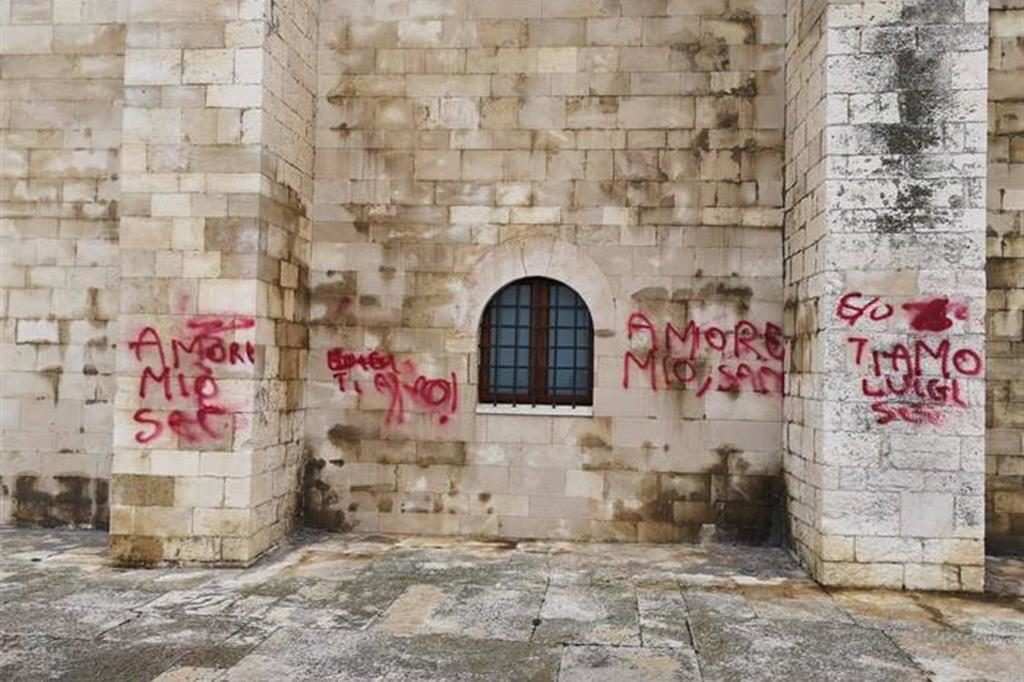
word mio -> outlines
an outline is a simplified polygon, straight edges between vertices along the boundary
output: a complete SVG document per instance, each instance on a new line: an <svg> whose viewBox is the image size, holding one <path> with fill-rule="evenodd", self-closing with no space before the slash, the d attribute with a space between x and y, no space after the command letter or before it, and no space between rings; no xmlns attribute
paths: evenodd
<svg viewBox="0 0 1024 682"><path fill-rule="evenodd" d="M147 445L169 429L186 443L197 443L221 440L233 427L234 412L218 401L220 390L215 372L215 367L227 365L253 365L255 361L255 346L250 342L226 341L224 337L231 331L255 327L253 318L245 316L197 317L186 321L187 333L181 337L172 337L168 347L154 327L144 327L128 345L136 360L145 364L140 376L138 395L143 401L162 400L165 408L186 403L190 409L173 408L165 414L150 407L139 408L134 414L134 421L143 426L133 435L136 442Z"/></svg>
<svg viewBox="0 0 1024 682"><path fill-rule="evenodd" d="M669 321L659 330L646 313L633 312L627 322L627 337L632 342L635 338L646 342L646 351L637 354L631 350L624 353L622 384L623 389L630 389L634 369L646 378L646 385L656 391L660 389L695 390L697 396L702 396L710 390L733 393L747 391L756 393L781 395L783 391L783 362L785 355L785 344L780 327L770 322L762 325L748 320L741 320L726 329L716 325L700 325L692 321L681 329Z"/></svg>
<svg viewBox="0 0 1024 682"><path fill-rule="evenodd" d="M862 372L859 389L863 396L871 399L871 410L878 415L876 423L883 425L899 421L915 424L927 423L934 425L942 423L945 409L965 409L969 406L960 382L963 378L979 376L984 368L980 353L970 348L954 346L954 340L943 333L952 328L956 321L967 321L967 304L952 302L945 297L905 303L901 306L914 337L907 342L887 343L874 341L867 335L860 336L848 335L847 340L853 352L854 363ZM851 292L840 298L834 314L850 328L867 327L896 316L896 307L877 297L865 296L859 292Z"/></svg>
<svg viewBox="0 0 1024 682"><path fill-rule="evenodd" d="M360 395L364 394L362 384L355 376L358 372L371 375L374 390L388 398L388 406L385 417L385 425L400 424L406 421L406 401L420 411L437 416L438 423L446 425L458 409L459 389L456 374L452 372L449 379L433 378L422 375L411 360L405 360L399 363L393 354L373 350L368 352L354 352L339 348L333 348L327 351L327 364L342 394L351 390Z"/></svg>

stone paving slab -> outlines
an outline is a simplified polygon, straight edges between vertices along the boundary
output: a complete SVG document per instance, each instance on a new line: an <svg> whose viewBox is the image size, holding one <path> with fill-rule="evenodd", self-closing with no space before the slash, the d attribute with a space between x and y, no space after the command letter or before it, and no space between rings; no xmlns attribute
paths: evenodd
<svg viewBox="0 0 1024 682"><path fill-rule="evenodd" d="M121 642L95 641L84 647L81 640L40 636L13 637L4 635L0 639L0 680L35 680L56 679L105 682L113 680L154 680L169 668L172 663L189 655L189 647L171 644L154 645L142 642L126 648Z"/></svg>
<svg viewBox="0 0 1024 682"><path fill-rule="evenodd" d="M129 680L171 682L287 680L924 680L1024 680L1024 601L1019 596L978 596L867 590L825 590L811 581L782 549L726 546L578 544L555 542L492 543L446 538L335 535L305 532L249 569L202 568L121 569L108 564L103 533L0 529L0 680ZM1022 593L1013 580L1017 567L1003 560L995 583L1011 595Z"/></svg>
<svg viewBox="0 0 1024 682"><path fill-rule="evenodd" d="M598 679L607 682L630 682L637 680L667 681L700 679L700 672L696 654L691 650L675 648L670 649L627 647L573 646L563 647L559 678L560 682L591 682Z"/></svg>
<svg viewBox="0 0 1024 682"><path fill-rule="evenodd" d="M636 587L637 607L640 624L640 635L643 646L655 648L663 647L672 648L682 648L693 647L688 625L686 603L676 582L666 582L659 584L643 584Z"/></svg>
<svg viewBox="0 0 1024 682"><path fill-rule="evenodd" d="M559 649L522 642L491 640L485 643L474 639L441 635L392 637L385 631L349 631L315 632L288 628L277 631L255 651L227 672L226 680L245 682L292 680L492 680L496 679L553 680L557 677L560 653Z"/></svg>
<svg viewBox="0 0 1024 682"><path fill-rule="evenodd" d="M798 680L819 679L859 681L928 680L927 676L882 632L847 624L790 620L782 621L755 619L736 621L726 617L696 618L691 624L704 680Z"/></svg>
<svg viewBox="0 0 1024 682"><path fill-rule="evenodd" d="M619 583L615 585L553 585L548 589L539 616L540 623L534 635L536 641L558 644L598 644L618 646L640 646L640 631L636 597L632 586L628 583Z"/></svg>

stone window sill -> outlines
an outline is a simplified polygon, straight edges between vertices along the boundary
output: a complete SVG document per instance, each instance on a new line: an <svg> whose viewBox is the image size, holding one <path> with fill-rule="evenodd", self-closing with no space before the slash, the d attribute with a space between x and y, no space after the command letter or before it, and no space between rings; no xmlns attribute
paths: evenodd
<svg viewBox="0 0 1024 682"><path fill-rule="evenodd" d="M509 415L520 416L527 415L552 417L593 417L593 406L542 405L478 404L476 410L476 414L489 415Z"/></svg>

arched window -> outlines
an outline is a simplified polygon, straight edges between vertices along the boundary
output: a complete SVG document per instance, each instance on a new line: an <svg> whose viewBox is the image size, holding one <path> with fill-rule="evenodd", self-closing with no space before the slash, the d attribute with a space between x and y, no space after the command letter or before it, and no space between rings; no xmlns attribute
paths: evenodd
<svg viewBox="0 0 1024 682"><path fill-rule="evenodd" d="M480 348L479 403L484 404L568 405L592 406L593 384L593 326L589 310L579 295L569 287L554 280L536 277L518 280L503 287L488 302L481 321Z"/></svg>

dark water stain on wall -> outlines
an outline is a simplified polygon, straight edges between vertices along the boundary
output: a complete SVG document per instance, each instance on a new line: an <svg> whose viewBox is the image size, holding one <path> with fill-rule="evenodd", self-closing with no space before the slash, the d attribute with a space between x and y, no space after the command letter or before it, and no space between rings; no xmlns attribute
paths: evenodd
<svg viewBox="0 0 1024 682"><path fill-rule="evenodd" d="M327 431L327 435L329 442L337 447L344 447L358 441L362 436L360 429L355 426L339 424L335 424Z"/></svg>
<svg viewBox="0 0 1024 682"><path fill-rule="evenodd" d="M450 466L466 466L466 443L462 441L440 441L438 442L421 442L416 445L416 451L415 460L417 465L425 467L433 465Z"/></svg>
<svg viewBox="0 0 1024 682"><path fill-rule="evenodd" d="M355 317L352 305L357 294L356 274L353 270L340 273L340 279L320 284L313 288L311 295L311 303L324 305L324 313L316 321L349 325L354 323Z"/></svg>
<svg viewBox="0 0 1024 682"><path fill-rule="evenodd" d="M310 527L341 531L351 530L353 526L347 522L344 510L334 508L340 501L338 494L333 490L330 484L322 480L321 474L326 464L325 460L309 456L304 469L303 483L302 487L303 493L302 506L304 523Z"/></svg>
<svg viewBox="0 0 1024 682"><path fill-rule="evenodd" d="M954 105L952 93L943 81L947 76L943 65L942 54L920 50L900 50L894 54L895 70L891 85L898 93L899 122L870 124L869 129L886 154L892 155L883 162L889 170L901 176L895 198L887 208L879 211L875 221L876 231L886 234L911 233L934 227L937 217L934 202L934 181L930 176L927 152L941 142L943 113ZM962 11L962 4L953 0L937 0L903 8L901 18L908 23L927 23L944 20Z"/></svg>
<svg viewBox="0 0 1024 682"><path fill-rule="evenodd" d="M59 366L52 366L39 370L39 374L45 377L51 383L53 403L56 405L59 401L60 397L60 380L63 372L63 368Z"/></svg>
<svg viewBox="0 0 1024 682"><path fill-rule="evenodd" d="M156 566L164 563L164 552L163 539L158 537L131 535L111 535L109 539L110 555L115 564L125 566L134 566L147 567Z"/></svg>
<svg viewBox="0 0 1024 682"><path fill-rule="evenodd" d="M610 444L601 436L597 434L586 433L580 436L577 441L579 446L583 448L594 448L606 450L611 448Z"/></svg>
<svg viewBox="0 0 1024 682"><path fill-rule="evenodd" d="M107 529L109 517L109 485L108 480L81 476L66 475L54 477L58 490L55 494L42 489L40 478L34 475L20 475L15 478L12 499L12 519L16 525L51 527L69 526ZM5 492L9 489L5 483Z"/></svg>

